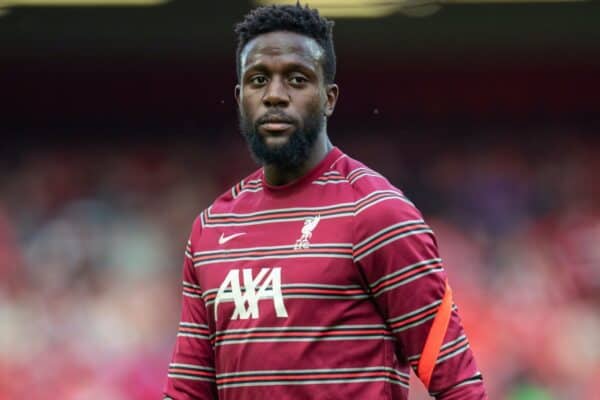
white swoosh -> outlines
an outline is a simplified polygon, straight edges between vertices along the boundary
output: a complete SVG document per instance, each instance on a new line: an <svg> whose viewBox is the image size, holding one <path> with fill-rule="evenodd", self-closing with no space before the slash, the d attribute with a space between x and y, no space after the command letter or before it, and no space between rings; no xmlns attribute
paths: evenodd
<svg viewBox="0 0 600 400"><path fill-rule="evenodd" d="M224 236L224 234L222 233L218 241L219 244L222 245L233 239L242 235L246 234L246 232L239 232L241 233L236 233L229 236Z"/></svg>

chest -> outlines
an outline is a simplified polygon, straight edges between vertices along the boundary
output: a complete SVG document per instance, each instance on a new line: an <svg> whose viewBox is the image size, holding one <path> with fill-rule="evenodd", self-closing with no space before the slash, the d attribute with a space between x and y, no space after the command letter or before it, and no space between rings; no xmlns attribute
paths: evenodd
<svg viewBox="0 0 600 400"><path fill-rule="evenodd" d="M280 324L295 318L305 318L319 308L331 306L347 300L351 301L366 296L360 285L360 277L353 261L352 216L290 211L273 215L258 214L253 216L221 218L207 218L201 237L191 247L201 250L194 252L195 273L202 290L210 321L217 330L233 326L244 327Z"/></svg>

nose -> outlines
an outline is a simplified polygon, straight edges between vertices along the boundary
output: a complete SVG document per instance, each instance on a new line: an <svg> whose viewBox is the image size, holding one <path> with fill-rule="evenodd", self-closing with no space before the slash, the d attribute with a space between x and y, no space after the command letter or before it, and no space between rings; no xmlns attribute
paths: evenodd
<svg viewBox="0 0 600 400"><path fill-rule="evenodd" d="M268 107L285 107L289 104L290 100L289 94L286 87L284 82L278 78L273 78L266 87L265 92L263 98L263 104Z"/></svg>

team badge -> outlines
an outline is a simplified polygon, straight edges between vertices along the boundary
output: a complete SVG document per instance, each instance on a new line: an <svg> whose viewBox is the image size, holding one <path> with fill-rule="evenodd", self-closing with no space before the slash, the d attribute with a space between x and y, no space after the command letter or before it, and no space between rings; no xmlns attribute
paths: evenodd
<svg viewBox="0 0 600 400"><path fill-rule="evenodd" d="M301 237L296 241L294 249L297 250L304 249L308 249L310 246L310 239L312 235L313 230L315 229L318 224L320 220L320 214L315 217L309 217L304 220L304 225L301 230Z"/></svg>

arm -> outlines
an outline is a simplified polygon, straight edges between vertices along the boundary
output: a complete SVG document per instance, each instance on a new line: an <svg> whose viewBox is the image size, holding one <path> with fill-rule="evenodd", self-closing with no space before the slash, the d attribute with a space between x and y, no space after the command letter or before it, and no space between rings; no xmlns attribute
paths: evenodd
<svg viewBox="0 0 600 400"><path fill-rule="evenodd" d="M357 214L356 234L354 251L355 259L365 278L377 306L397 340L396 354L400 363L409 363L425 385L431 395L440 400L476 400L487 399L482 380L451 296L433 232L423 221L420 213L411 203L399 200L388 200ZM444 319L444 309L448 312Z"/></svg>
<svg viewBox="0 0 600 400"><path fill-rule="evenodd" d="M183 267L183 289L181 319L177 335L176 342L168 372L167 379L164 390L164 400L208 400L217 399L217 391L215 383L215 375L213 351L209 338L209 330L207 322L207 314L204 302L201 296L201 289L197 281L193 265L191 244L188 240Z"/></svg>

